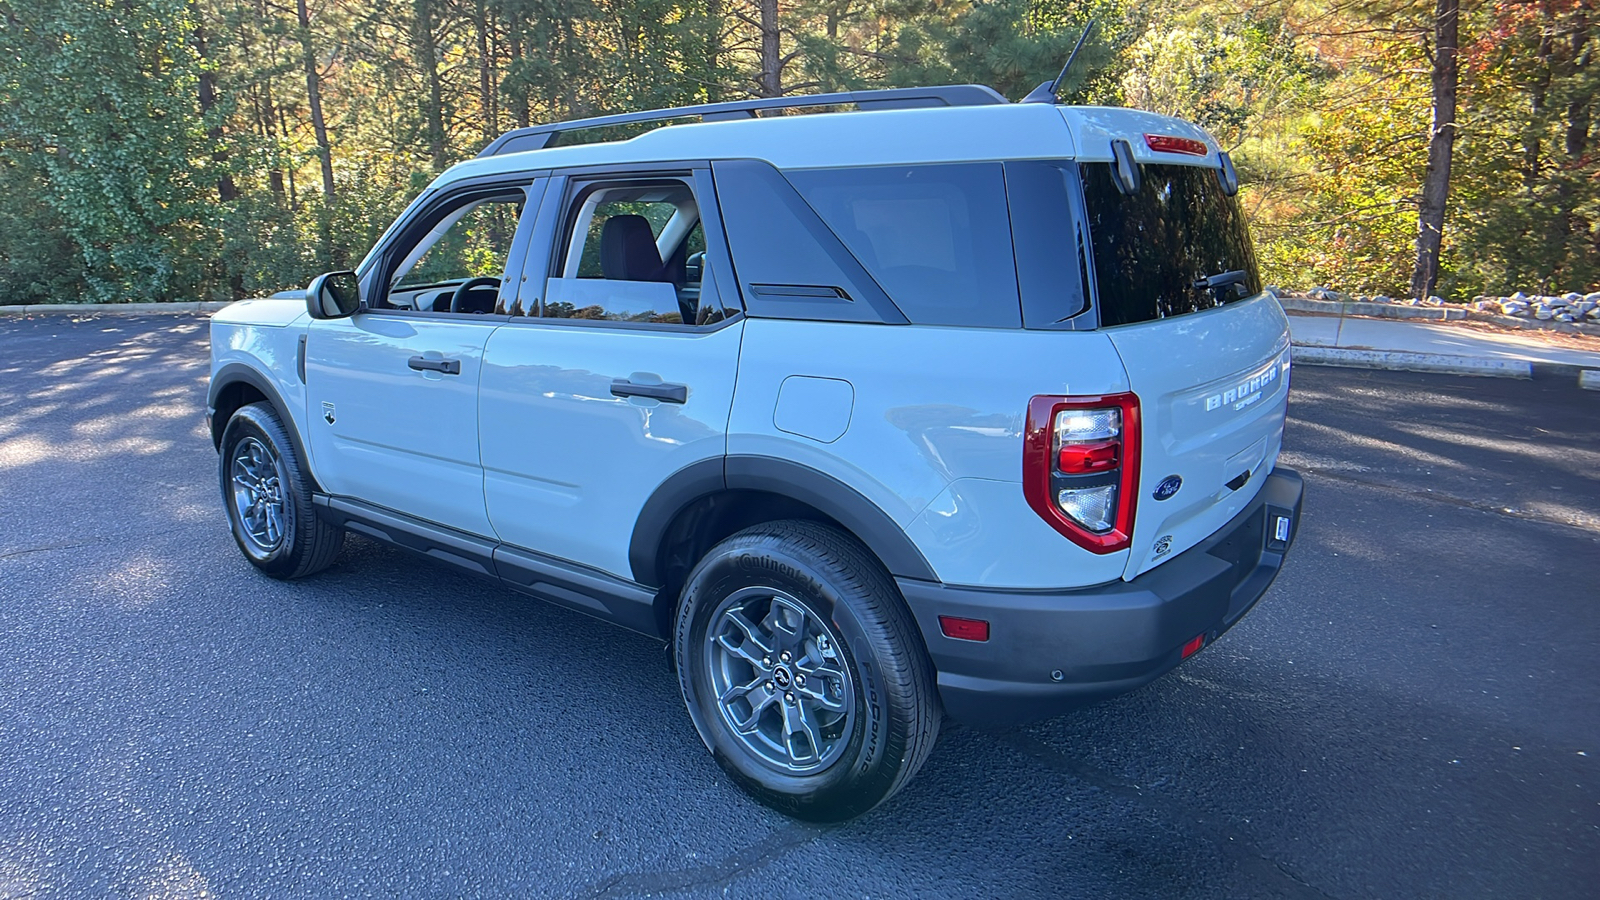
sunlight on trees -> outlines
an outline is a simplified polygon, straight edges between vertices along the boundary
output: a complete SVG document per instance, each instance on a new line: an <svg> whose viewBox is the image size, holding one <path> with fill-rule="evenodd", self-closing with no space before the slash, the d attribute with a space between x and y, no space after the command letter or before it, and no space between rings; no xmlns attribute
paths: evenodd
<svg viewBox="0 0 1600 900"><path fill-rule="evenodd" d="M329 0L0 0L0 189L13 201L0 207L0 303L230 298L301 286L316 272L353 265L410 198L438 172L512 127L589 115L752 96L967 81L992 85L1015 100L1057 71L1090 18L1099 24L1061 94L1073 102L1124 104L1182 116L1205 126L1237 157L1268 281L1402 296L1411 287L1428 150L1439 0L1179 0L1175 3L1050 0ZM1600 280L1600 162L1595 136L1594 0L1490 0L1460 10L1459 101L1436 292L1462 299L1489 291L1593 289Z"/></svg>

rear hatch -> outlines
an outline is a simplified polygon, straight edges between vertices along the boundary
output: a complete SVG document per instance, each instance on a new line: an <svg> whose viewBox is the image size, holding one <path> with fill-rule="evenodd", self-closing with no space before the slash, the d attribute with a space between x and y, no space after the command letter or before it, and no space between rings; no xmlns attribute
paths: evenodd
<svg viewBox="0 0 1600 900"><path fill-rule="evenodd" d="M1142 183L1131 194L1118 186L1112 163L1084 162L1080 167L1091 244L1099 325L1123 359L1131 389L1139 397L1142 429L1138 495L1126 575L1129 579L1174 557L1218 530L1256 496L1281 447L1288 389L1289 345L1287 321L1276 299L1263 293L1244 217L1236 198L1224 190L1213 153L1198 165L1154 161L1140 166Z"/></svg>

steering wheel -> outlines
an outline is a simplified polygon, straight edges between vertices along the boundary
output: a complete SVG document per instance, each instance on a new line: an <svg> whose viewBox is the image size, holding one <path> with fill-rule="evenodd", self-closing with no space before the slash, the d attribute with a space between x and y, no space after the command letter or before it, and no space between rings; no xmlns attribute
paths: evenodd
<svg viewBox="0 0 1600 900"><path fill-rule="evenodd" d="M474 289L486 287L498 287L501 279L494 277L476 277L463 282L455 291L451 297L449 310L453 313L462 311L461 306L467 294Z"/></svg>

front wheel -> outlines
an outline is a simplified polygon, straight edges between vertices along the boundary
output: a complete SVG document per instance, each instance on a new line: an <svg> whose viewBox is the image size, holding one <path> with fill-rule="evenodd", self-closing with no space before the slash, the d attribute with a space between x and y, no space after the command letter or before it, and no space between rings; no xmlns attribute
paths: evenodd
<svg viewBox="0 0 1600 900"><path fill-rule="evenodd" d="M226 424L220 445L219 480L235 543L251 563L266 574L280 579L297 578L322 570L333 562L342 545L344 530L328 525L315 514L310 479L281 421L270 407L260 402L241 407Z"/></svg>
<svg viewBox="0 0 1600 900"><path fill-rule="evenodd" d="M842 821L865 813L893 795L916 773L934 747L942 714L932 672L915 625L887 573L857 542L835 529L810 521L785 521L753 526L720 543L696 566L685 585L674 631L676 663L684 698L699 734L735 783L761 801L788 814L813 821Z"/></svg>

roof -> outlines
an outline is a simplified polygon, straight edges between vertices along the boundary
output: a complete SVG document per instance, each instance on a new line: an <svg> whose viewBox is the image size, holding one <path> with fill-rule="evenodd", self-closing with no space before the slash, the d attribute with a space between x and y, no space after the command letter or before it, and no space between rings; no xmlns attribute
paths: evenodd
<svg viewBox="0 0 1600 900"><path fill-rule="evenodd" d="M1053 159L1111 160L1109 142L1114 137L1128 138L1141 162L1214 164L1215 158L1184 157L1150 151L1142 138L1146 132L1201 139L1215 152L1217 143L1204 130L1175 118L1130 109L1101 107L1067 107L1037 103L1003 104L823 113L666 125L627 140L562 146L481 157L455 165L436 184L498 173L599 165L685 160L758 158L782 169L822 168L992 160Z"/></svg>

